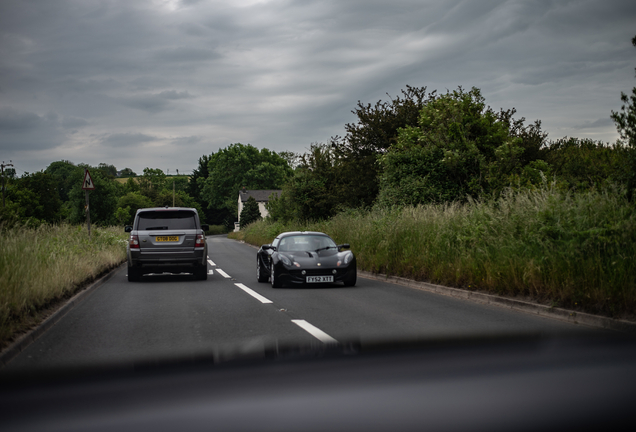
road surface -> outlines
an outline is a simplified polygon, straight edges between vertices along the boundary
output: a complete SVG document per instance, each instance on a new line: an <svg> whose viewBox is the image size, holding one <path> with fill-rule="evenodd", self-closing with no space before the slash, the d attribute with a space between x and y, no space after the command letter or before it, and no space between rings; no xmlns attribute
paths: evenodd
<svg viewBox="0 0 636 432"><path fill-rule="evenodd" d="M208 237L209 252L208 281L197 281L188 276L148 276L138 283L127 282L125 267L98 288L43 335L8 364L6 371L20 368L87 365L100 363L148 361L204 355L212 355L221 359L245 352L257 351L265 347L377 341L534 332L549 333L576 332L584 330L576 325L489 305L480 304L379 281L359 277L356 287L328 286L274 289L267 283L258 283L255 276L256 249L222 236Z"/></svg>

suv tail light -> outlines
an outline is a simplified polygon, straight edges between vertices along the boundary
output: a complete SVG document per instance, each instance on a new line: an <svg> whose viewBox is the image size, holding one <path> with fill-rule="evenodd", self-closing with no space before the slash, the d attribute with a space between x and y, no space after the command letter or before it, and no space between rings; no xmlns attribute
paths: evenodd
<svg viewBox="0 0 636 432"><path fill-rule="evenodd" d="M138 235L131 235L129 241L129 247L132 249L138 249L140 248Z"/></svg>
<svg viewBox="0 0 636 432"><path fill-rule="evenodd" d="M200 234L199 234L196 236L195 247L204 247L205 245L205 239L204 235Z"/></svg>

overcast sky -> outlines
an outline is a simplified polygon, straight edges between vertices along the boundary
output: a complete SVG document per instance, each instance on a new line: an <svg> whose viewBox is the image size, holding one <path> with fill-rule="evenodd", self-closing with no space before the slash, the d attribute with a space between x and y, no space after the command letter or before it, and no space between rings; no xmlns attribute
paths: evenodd
<svg viewBox="0 0 636 432"><path fill-rule="evenodd" d="M609 114L620 107L620 91L629 92L635 85L636 49L630 43L636 32L636 1L510 1L324 0L310 1L278 0L0 0L0 160L13 161L19 175L43 169L56 159L96 165L102 162L141 173L144 167L189 173L197 165L199 157L238 142L276 151L304 152L312 142L327 142L331 136L344 135L344 124L355 121L352 111L358 101L373 103L397 95L407 85L439 90L478 87L493 110L513 108L529 122L540 119L551 140L571 136L614 142L618 135Z"/></svg>

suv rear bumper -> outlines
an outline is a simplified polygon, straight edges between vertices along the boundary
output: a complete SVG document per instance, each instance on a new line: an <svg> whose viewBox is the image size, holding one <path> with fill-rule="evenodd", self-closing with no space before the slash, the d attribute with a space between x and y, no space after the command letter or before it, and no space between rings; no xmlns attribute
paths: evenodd
<svg viewBox="0 0 636 432"><path fill-rule="evenodd" d="M179 252L145 252L142 250L131 250L128 256L128 266L142 269L146 272L156 271L169 272L188 271L195 267L207 266L207 257L205 248L201 248L193 251Z"/></svg>

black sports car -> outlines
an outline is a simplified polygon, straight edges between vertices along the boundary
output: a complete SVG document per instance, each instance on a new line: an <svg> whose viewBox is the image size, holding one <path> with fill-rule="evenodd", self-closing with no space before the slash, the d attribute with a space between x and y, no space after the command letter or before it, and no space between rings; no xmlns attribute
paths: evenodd
<svg viewBox="0 0 636 432"><path fill-rule="evenodd" d="M356 260L354 254L349 250L350 244L337 245L328 235L318 232L285 232L277 236L272 243L261 246L257 254L257 277L259 282L265 282L269 279L273 288L281 287L285 284L293 285L343 282L345 286L354 286L356 282Z"/></svg>

